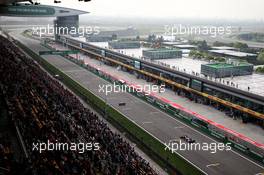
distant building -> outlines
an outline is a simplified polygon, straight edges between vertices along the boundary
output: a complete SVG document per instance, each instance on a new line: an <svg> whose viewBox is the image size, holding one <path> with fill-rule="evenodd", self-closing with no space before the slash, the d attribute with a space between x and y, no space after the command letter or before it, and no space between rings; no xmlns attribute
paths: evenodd
<svg viewBox="0 0 264 175"><path fill-rule="evenodd" d="M212 77L219 78L235 76L250 75L253 73L253 68L254 68L253 64L243 63L232 64L222 63L211 63L209 64L202 64L201 67L201 74Z"/></svg>
<svg viewBox="0 0 264 175"><path fill-rule="evenodd" d="M243 52L231 50L220 50L216 49L214 50L210 50L208 51L214 55L218 56L234 58L247 60L249 63L253 63L254 64L256 62L257 58L257 54L255 54Z"/></svg>
<svg viewBox="0 0 264 175"><path fill-rule="evenodd" d="M119 30L107 31L100 31L99 35L108 36L116 35L118 38L125 37L134 37L139 35L140 34L137 29L136 29L132 27L127 27L129 28Z"/></svg>
<svg viewBox="0 0 264 175"><path fill-rule="evenodd" d="M217 50L237 50L237 48L226 46L214 46L216 47L211 47L212 49Z"/></svg>
<svg viewBox="0 0 264 175"><path fill-rule="evenodd" d="M163 59L178 58L182 58L182 51L178 49L153 49L151 50L143 50L143 57L150 59Z"/></svg>
<svg viewBox="0 0 264 175"><path fill-rule="evenodd" d="M198 47L194 45L184 44L180 44L178 45L174 45L174 47L181 49L195 49Z"/></svg>
<svg viewBox="0 0 264 175"><path fill-rule="evenodd" d="M89 35L91 36L87 36L86 39L87 42L105 42L112 41L112 36L108 36L98 35Z"/></svg>
<svg viewBox="0 0 264 175"><path fill-rule="evenodd" d="M117 49L131 49L140 48L140 42L136 41L111 41L113 42L108 42L110 48Z"/></svg>

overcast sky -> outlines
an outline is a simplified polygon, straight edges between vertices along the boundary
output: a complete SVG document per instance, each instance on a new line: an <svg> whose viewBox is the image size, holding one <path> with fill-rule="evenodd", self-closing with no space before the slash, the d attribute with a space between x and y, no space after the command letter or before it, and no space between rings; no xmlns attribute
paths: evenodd
<svg viewBox="0 0 264 175"><path fill-rule="evenodd" d="M78 2L78 0L60 0L63 2L60 4L54 4L57 5L67 7L74 8L91 12L91 15L102 16L132 16L139 17L137 16L156 17L176 17L199 18L209 18L232 19L247 19L264 20L264 0L91 0L91 2ZM53 0L37 0L43 4L54 5Z"/></svg>

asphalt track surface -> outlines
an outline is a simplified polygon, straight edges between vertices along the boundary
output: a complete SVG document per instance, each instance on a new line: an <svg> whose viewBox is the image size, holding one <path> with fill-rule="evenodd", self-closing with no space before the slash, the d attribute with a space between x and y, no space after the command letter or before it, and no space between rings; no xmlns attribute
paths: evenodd
<svg viewBox="0 0 264 175"><path fill-rule="evenodd" d="M60 56L52 55L47 56L42 57L58 68L80 84L102 98L122 113L132 121L156 138L162 142L168 144L170 140L178 140L180 136L187 135L201 144L206 143L215 143L215 140L197 131L191 127L183 123L150 105L128 93L112 93L107 96L103 92L99 92L99 85L108 85L109 83L85 69ZM207 174L212 175L259 175L264 172L264 167L254 162L234 151L219 151L214 154L209 151L176 151L180 155ZM40 45L38 41L26 38L17 33L13 33L12 35L37 53L40 51L47 50L46 48ZM124 106L119 106L120 101L127 104Z"/></svg>

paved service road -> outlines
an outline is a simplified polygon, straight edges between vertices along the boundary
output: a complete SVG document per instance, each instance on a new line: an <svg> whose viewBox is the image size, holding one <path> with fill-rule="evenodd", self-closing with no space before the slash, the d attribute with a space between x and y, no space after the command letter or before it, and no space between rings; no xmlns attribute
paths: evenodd
<svg viewBox="0 0 264 175"><path fill-rule="evenodd" d="M214 143L216 141L204 135L174 118L161 111L128 93L112 93L107 96L103 93L99 91L99 85L105 85L110 83L98 77L92 73L60 56L42 56L48 61L85 87L97 95L104 99L110 104L127 116L131 120L135 122L162 142L167 143L173 139L179 139L180 136L187 135L196 140L197 143ZM207 174L214 175L254 175L264 172L264 168L261 166L233 151L219 151L213 154L208 151L176 151L181 155L198 167ZM13 35L37 53L41 50L46 50L44 47L40 46L38 41L26 38L18 34ZM125 102L126 106L118 106L119 102Z"/></svg>

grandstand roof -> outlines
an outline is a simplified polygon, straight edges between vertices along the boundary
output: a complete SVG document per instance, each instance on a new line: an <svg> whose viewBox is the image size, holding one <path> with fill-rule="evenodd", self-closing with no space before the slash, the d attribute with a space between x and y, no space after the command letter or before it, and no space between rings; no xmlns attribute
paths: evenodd
<svg viewBox="0 0 264 175"><path fill-rule="evenodd" d="M0 6L0 16L5 16L24 17L53 17L70 16L79 15L88 13L88 12L72 9L68 8L52 6L44 5L32 5L21 4L17 5L14 5Z"/></svg>
<svg viewBox="0 0 264 175"><path fill-rule="evenodd" d="M26 0L0 0L0 4L2 5L11 4L17 2L22 2Z"/></svg>
<svg viewBox="0 0 264 175"><path fill-rule="evenodd" d="M186 48L186 49L191 48L197 48L197 46L188 44L182 44L178 45L175 45L175 47L183 49Z"/></svg>
<svg viewBox="0 0 264 175"><path fill-rule="evenodd" d="M249 57L258 56L255 54L249 53L236 51L230 50L210 50L208 51L212 53L223 54L228 56L241 57Z"/></svg>
<svg viewBox="0 0 264 175"><path fill-rule="evenodd" d="M143 51L150 52L154 52L152 53L157 52L168 52L181 51L180 49L174 48L160 48L156 49L152 49L146 50Z"/></svg>
<svg viewBox="0 0 264 175"><path fill-rule="evenodd" d="M218 46L216 47L212 47L212 49L217 50L236 50L236 48L227 46Z"/></svg>

